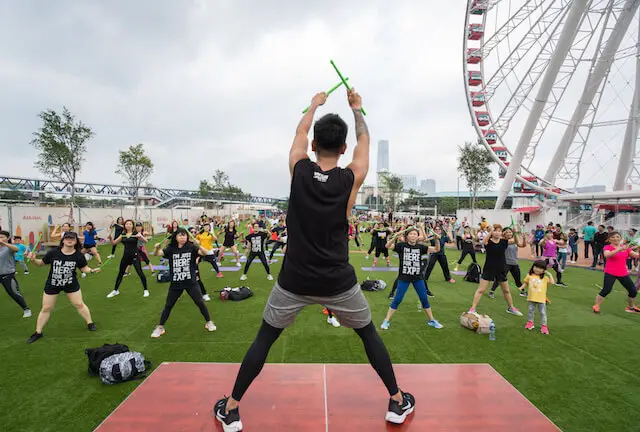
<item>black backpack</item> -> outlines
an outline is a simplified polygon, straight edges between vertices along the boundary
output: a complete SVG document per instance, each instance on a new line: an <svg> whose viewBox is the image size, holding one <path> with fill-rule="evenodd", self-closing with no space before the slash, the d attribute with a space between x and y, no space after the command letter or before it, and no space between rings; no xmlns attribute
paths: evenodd
<svg viewBox="0 0 640 432"><path fill-rule="evenodd" d="M464 280L474 283L479 283L480 281L481 269L480 265L476 263L472 263L468 268L467 272L464 278Z"/></svg>
<svg viewBox="0 0 640 432"><path fill-rule="evenodd" d="M233 301L238 301L246 299L253 296L254 294L250 288L245 286L242 286L238 289L233 289L229 291L229 299Z"/></svg>
<svg viewBox="0 0 640 432"><path fill-rule="evenodd" d="M161 282L159 283L166 282L170 282L171 276L170 277L170 272L167 270L162 270L164 271L160 271L157 275L157 282Z"/></svg>
<svg viewBox="0 0 640 432"><path fill-rule="evenodd" d="M90 376L98 376L100 372L100 366L102 361L106 358L112 355L127 352L129 352L129 347L126 345L115 343L117 344L104 344L102 347L86 349L85 352L88 358L88 372Z"/></svg>

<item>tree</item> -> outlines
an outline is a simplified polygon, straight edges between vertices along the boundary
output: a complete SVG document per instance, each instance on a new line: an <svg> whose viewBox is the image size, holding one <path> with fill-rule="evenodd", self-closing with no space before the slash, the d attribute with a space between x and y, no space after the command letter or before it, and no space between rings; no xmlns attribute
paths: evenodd
<svg viewBox="0 0 640 432"><path fill-rule="evenodd" d="M285 199L287 200L277 202L276 204L276 208L282 211L287 211L288 209L289 202L289 198Z"/></svg>
<svg viewBox="0 0 640 432"><path fill-rule="evenodd" d="M62 115L51 109L42 112L37 116L42 119L43 123L39 130L33 133L34 137L30 144L40 151L35 166L45 175L54 177L58 181L70 182L71 188L71 203L73 207L75 200L75 185L77 176L80 171L86 150L86 144L94 135L92 129L80 121L77 121L67 108L63 107Z"/></svg>
<svg viewBox="0 0 640 432"><path fill-rule="evenodd" d="M229 176L224 171L217 169L212 176L213 182L212 184L207 180L200 180L199 191L200 196L204 198L208 197L213 193L219 194L226 198L247 201L251 200L251 194L245 193L239 186L233 185L229 182Z"/></svg>
<svg viewBox="0 0 640 432"><path fill-rule="evenodd" d="M402 179L398 176L394 174L390 173L381 174L382 185L385 190L388 200L388 202L394 212L395 212L397 204L404 189L404 185Z"/></svg>
<svg viewBox="0 0 640 432"><path fill-rule="evenodd" d="M487 190L494 185L494 180L490 166L493 161L490 152L485 148L479 145L466 142L462 147L458 147L459 151L458 162L458 172L465 178L468 189L472 192L471 209L473 211L475 207L479 190Z"/></svg>
<svg viewBox="0 0 640 432"><path fill-rule="evenodd" d="M116 173L121 175L125 178L129 185L135 189L135 202L134 219L137 219L139 191L140 187L146 182L153 172L154 165L149 157L145 154L143 144L131 145L128 149L119 151L119 162Z"/></svg>

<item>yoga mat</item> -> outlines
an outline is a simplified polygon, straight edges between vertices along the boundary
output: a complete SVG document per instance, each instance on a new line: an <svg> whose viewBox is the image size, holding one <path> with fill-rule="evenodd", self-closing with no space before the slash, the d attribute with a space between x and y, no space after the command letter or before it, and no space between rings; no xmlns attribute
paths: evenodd
<svg viewBox="0 0 640 432"><path fill-rule="evenodd" d="M463 276L466 275L466 271L451 271L452 274Z"/></svg>
<svg viewBox="0 0 640 432"><path fill-rule="evenodd" d="M364 271L383 272L398 272L400 268L396 267L362 267L363 272Z"/></svg>
<svg viewBox="0 0 640 432"><path fill-rule="evenodd" d="M157 270L169 270L169 266L167 265L153 265L152 268L154 271ZM143 270L148 270L149 268L148 264L147 266L143 267Z"/></svg>
<svg viewBox="0 0 640 432"><path fill-rule="evenodd" d="M242 267L232 266L234 267L220 267L220 271L223 272L234 272L238 271L242 269Z"/></svg>
<svg viewBox="0 0 640 432"><path fill-rule="evenodd" d="M240 262L243 263L245 263L247 259L245 256L241 256L240 258ZM259 262L261 261L257 258L254 258L253 263ZM272 263L278 262L278 259L274 259L273 258Z"/></svg>

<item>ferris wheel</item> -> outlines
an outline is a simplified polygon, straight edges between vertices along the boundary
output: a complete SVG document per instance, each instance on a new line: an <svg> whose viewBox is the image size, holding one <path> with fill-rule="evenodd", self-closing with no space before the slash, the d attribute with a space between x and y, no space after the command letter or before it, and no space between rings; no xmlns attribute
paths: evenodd
<svg viewBox="0 0 640 432"><path fill-rule="evenodd" d="M495 209L501 208L510 190L550 198L576 192L581 187L598 184L622 193L640 184L640 146L636 146L640 124L640 20L638 16L639 0L468 0L463 47L464 83L470 115L480 144L486 147L499 167L499 176L503 181Z"/></svg>

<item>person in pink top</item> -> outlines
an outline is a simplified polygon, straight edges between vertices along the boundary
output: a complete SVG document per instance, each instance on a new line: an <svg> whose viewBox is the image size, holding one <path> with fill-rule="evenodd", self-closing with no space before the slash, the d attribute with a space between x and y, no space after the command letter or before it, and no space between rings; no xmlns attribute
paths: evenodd
<svg viewBox="0 0 640 432"><path fill-rule="evenodd" d="M640 313L640 309L634 304L637 296L637 289L630 276L626 264L628 257L638 258L640 254L631 250L627 244L622 244L622 237L618 232L614 231L609 234L609 244L604 247L604 256L606 260L604 271L604 280L602 289L596 297L595 304L592 308L594 313L600 313L600 306L603 302L605 298L611 291L615 282L619 281L628 292L628 305L625 309L625 312L632 313Z"/></svg>
<svg viewBox="0 0 640 432"><path fill-rule="evenodd" d="M539 245L542 249L542 258L547 262L547 268L551 267L555 270L556 274L556 285L566 287L566 286L562 281L562 274L563 270L559 263L557 258L558 250L558 246L557 242L553 237L553 233L551 230L547 230L544 238L540 241Z"/></svg>

